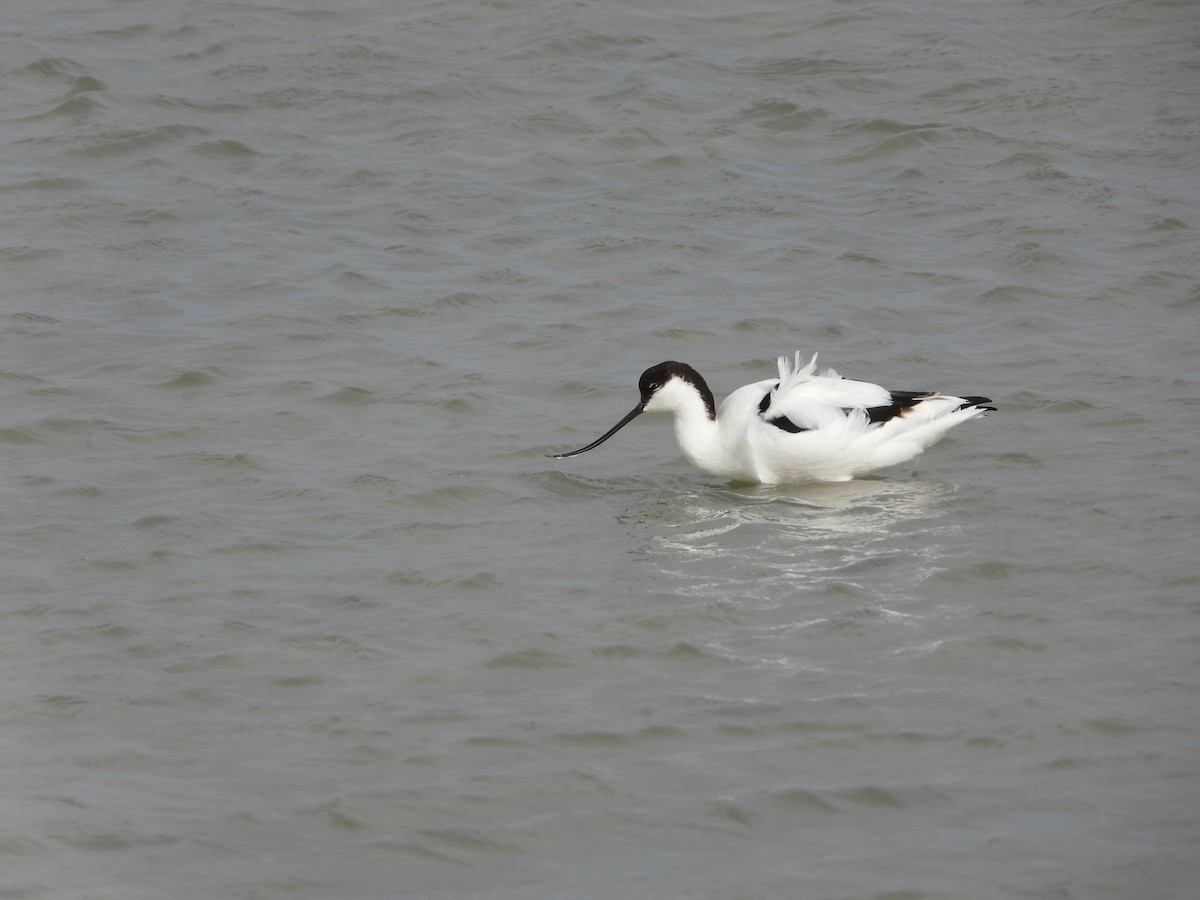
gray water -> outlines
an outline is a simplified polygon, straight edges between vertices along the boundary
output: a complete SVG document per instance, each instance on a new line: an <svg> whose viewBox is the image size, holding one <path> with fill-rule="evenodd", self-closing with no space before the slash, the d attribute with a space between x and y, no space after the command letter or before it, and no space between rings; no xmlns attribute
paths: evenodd
<svg viewBox="0 0 1200 900"><path fill-rule="evenodd" d="M7 898L1181 898L1194 896L1200 823L1197 314L1200 309L1200 19L1191 0L900 2L508 2L8 0L0 17L0 329L0 455L0 896ZM1000 411L963 426L915 461L850 484L777 488L728 485L687 468L665 420L645 417L585 457L545 459L595 438L634 404L638 373L665 358L693 363L720 394L774 373L774 356L799 349L866 381L992 396Z"/></svg>

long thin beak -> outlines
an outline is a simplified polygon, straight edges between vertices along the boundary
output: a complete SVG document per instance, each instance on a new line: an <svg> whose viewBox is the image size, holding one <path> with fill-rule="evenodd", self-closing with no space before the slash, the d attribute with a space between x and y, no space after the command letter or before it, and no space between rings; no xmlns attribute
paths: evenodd
<svg viewBox="0 0 1200 900"><path fill-rule="evenodd" d="M568 453L548 455L552 458L566 458L576 456L592 449L603 443L644 411L644 404L640 403L611 429L595 441L577 450Z"/></svg>

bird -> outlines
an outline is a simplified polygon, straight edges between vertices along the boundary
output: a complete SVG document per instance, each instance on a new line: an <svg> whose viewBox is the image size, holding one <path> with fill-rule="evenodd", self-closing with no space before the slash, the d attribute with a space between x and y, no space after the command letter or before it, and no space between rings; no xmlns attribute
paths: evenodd
<svg viewBox="0 0 1200 900"><path fill-rule="evenodd" d="M989 397L954 396L934 391L889 390L875 384L844 378L832 369L817 373L817 354L804 364L799 351L791 362L785 355L778 358L778 377L759 381L734 390L718 408L707 382L690 364L667 360L644 370L639 380L640 399L636 406L604 435L578 450L549 456L555 459L571 458L598 447L642 413L664 412L673 414L675 433L684 457L702 472L738 483L797 484L812 482L840 482L912 459L959 424L996 410Z"/></svg>

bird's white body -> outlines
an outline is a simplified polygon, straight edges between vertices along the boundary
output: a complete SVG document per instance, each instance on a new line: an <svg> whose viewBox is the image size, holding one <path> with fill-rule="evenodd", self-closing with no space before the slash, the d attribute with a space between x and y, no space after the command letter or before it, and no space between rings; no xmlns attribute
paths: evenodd
<svg viewBox="0 0 1200 900"><path fill-rule="evenodd" d="M834 370L816 373L816 356L802 366L798 352L792 365L785 356L778 359L779 377L750 384L733 391L715 410L712 395L702 377L687 365L670 361L648 369L641 378L642 403L599 441L566 456L573 456L599 444L641 412L673 413L676 436L684 456L701 471L738 482L787 484L817 481L842 481L911 459L941 438L950 428L991 410L985 397L956 397L933 392L892 392L878 385L841 378Z"/></svg>

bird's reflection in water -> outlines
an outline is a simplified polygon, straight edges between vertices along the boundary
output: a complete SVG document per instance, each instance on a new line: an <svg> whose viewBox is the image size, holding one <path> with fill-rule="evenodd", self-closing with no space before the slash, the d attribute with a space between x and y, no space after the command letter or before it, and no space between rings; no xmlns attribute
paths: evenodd
<svg viewBox="0 0 1200 900"><path fill-rule="evenodd" d="M754 663L806 668L791 652L788 636L805 629L825 629L845 636L873 621L911 627L926 613L919 601L922 583L948 559L946 536L961 527L956 489L946 484L878 479L802 486L730 486L660 497L628 516L645 563L654 567L653 580L683 602L724 611L725 622L703 641L710 650ZM903 643L921 642L917 636L908 634Z"/></svg>

